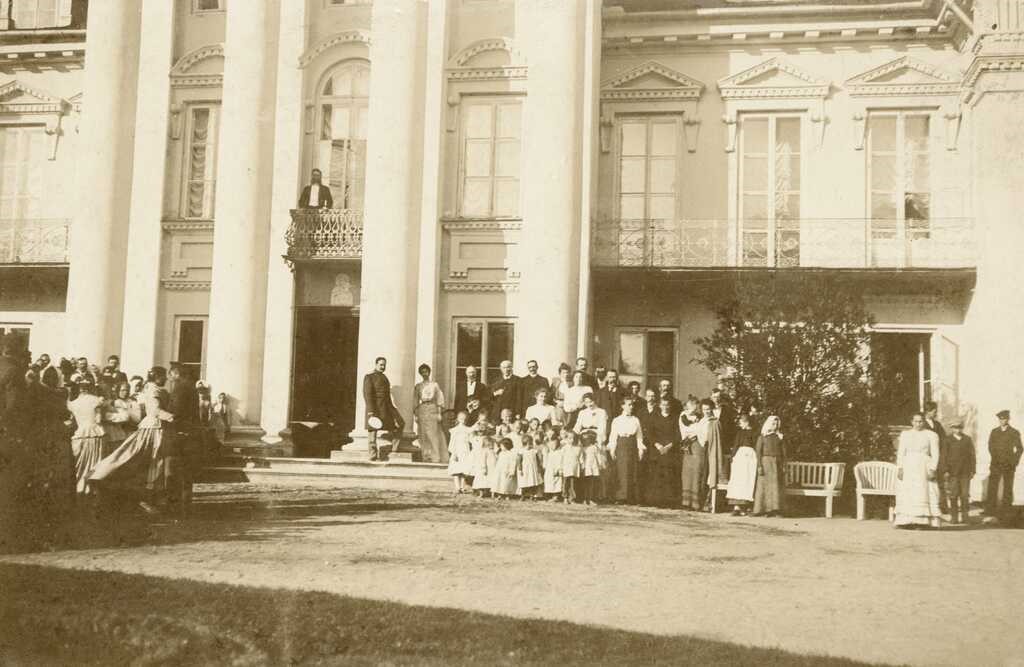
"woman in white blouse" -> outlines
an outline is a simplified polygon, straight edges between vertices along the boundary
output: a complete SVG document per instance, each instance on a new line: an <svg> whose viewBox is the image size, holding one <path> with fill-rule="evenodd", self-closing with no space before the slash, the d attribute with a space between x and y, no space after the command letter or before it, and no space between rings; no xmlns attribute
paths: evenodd
<svg viewBox="0 0 1024 667"><path fill-rule="evenodd" d="M572 386L564 389L564 399L563 408L567 415L567 422L570 428L574 426L579 411L583 406L583 398L586 393L593 393L593 388L584 383L584 375L582 371L576 371L572 377Z"/></svg>
<svg viewBox="0 0 1024 667"><path fill-rule="evenodd" d="M548 397L549 391L546 389L538 389L534 393L535 404L530 406L525 413L525 419L528 422L536 418L542 426L545 422L552 423L555 406L548 403Z"/></svg>
<svg viewBox="0 0 1024 667"><path fill-rule="evenodd" d="M586 392L583 397L583 408L579 411L573 431L582 435L585 431L593 431L597 437L596 444L602 448L606 443L608 424L608 416L604 409L596 407L593 392Z"/></svg>
<svg viewBox="0 0 1024 667"><path fill-rule="evenodd" d="M441 424L443 415L444 397L440 387L437 383L431 380L431 367L426 364L421 364L418 370L422 380L414 386L414 398L415 404L414 413L418 427L418 439L423 461L435 463L447 463L448 459L447 445Z"/></svg>
<svg viewBox="0 0 1024 667"><path fill-rule="evenodd" d="M618 503L636 504L640 495L638 474L640 461L646 451L641 424L638 418L633 415L633 400L627 396L621 403L621 414L612 420L608 435L609 448L616 474L616 489L615 498Z"/></svg>

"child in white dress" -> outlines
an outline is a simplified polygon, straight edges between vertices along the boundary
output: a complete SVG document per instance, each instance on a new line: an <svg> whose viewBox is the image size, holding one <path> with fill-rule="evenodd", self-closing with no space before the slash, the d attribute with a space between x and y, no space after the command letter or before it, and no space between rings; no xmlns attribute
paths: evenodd
<svg viewBox="0 0 1024 667"><path fill-rule="evenodd" d="M583 467L581 480L581 494L585 505L596 505L601 496L602 483L601 477L607 467L603 451L597 440L596 434L592 432L586 432L581 437L582 445Z"/></svg>
<svg viewBox="0 0 1024 667"><path fill-rule="evenodd" d="M473 450L471 457L473 464L473 486L474 494L481 497L489 497L492 489L492 482L496 461L493 438L486 436L479 436L477 448Z"/></svg>
<svg viewBox="0 0 1024 667"><path fill-rule="evenodd" d="M544 492L552 502L556 501L561 498L563 486L561 461L562 457L561 443L557 433L551 432L548 436L546 445L542 453L542 462L544 470Z"/></svg>
<svg viewBox="0 0 1024 667"><path fill-rule="evenodd" d="M541 454L540 450L535 447L533 438L529 435L523 435L522 440L522 447L518 454L517 467L517 480L521 495L524 500L528 498L535 500L542 494L544 479L542 471Z"/></svg>
<svg viewBox="0 0 1024 667"><path fill-rule="evenodd" d="M449 430L450 436L448 448L449 455L448 474L453 477L454 494L459 494L469 491L472 487L467 483L472 474L471 447L470 438L473 432L472 428L466 425L467 413L461 410L456 417L457 424Z"/></svg>
<svg viewBox="0 0 1024 667"><path fill-rule="evenodd" d="M509 498L517 494L517 454L513 450L514 446L512 440L506 437L501 439L499 443L499 452L496 458L494 472L492 476L492 494L499 499Z"/></svg>
<svg viewBox="0 0 1024 667"><path fill-rule="evenodd" d="M577 502L577 481L583 474L583 453L578 434L572 431L566 431L562 434L563 440L561 463L563 484L562 489L562 497L564 502L568 504Z"/></svg>

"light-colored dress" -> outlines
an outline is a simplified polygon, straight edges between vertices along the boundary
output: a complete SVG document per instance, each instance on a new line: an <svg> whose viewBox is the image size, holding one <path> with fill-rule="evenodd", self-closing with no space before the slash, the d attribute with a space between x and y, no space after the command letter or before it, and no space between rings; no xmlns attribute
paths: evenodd
<svg viewBox="0 0 1024 667"><path fill-rule="evenodd" d="M492 492L496 494L508 495L512 495L516 494L518 486L517 481L517 464L518 456L516 452L502 449L496 458L494 472L492 482Z"/></svg>
<svg viewBox="0 0 1024 667"><path fill-rule="evenodd" d="M583 452L581 447L577 445L567 445L562 447L561 452L561 469L563 478L574 477L581 477L583 470Z"/></svg>
<svg viewBox="0 0 1024 667"><path fill-rule="evenodd" d="M595 407L591 409L583 409L578 413L576 422L573 430L577 433L581 434L586 431L593 431L596 435L598 445L604 445L607 441L607 437L608 417L606 411L600 408Z"/></svg>
<svg viewBox="0 0 1024 667"><path fill-rule="evenodd" d="M100 409L104 401L99 397L91 394L83 393L66 405L74 417L77 425L76 430L71 439L71 446L75 461L76 492L83 494L91 493L88 483L89 475L102 458L105 432L99 421Z"/></svg>
<svg viewBox="0 0 1024 667"><path fill-rule="evenodd" d="M729 483L727 491L727 499L731 502L753 502L757 473L757 456L755 450L748 446L742 446L737 449L733 456L731 464Z"/></svg>
<svg viewBox="0 0 1024 667"><path fill-rule="evenodd" d="M492 448L488 447L479 446L473 450L471 455L473 474L473 490L490 490L493 485L493 480L496 464L496 456Z"/></svg>
<svg viewBox="0 0 1024 667"><path fill-rule="evenodd" d="M447 471L449 475L462 475L471 476L473 471L472 466L470 437L473 431L471 427L461 424L457 424L449 430L450 436L448 448L449 455L449 462Z"/></svg>
<svg viewBox="0 0 1024 667"><path fill-rule="evenodd" d="M921 525L940 527L941 517L939 505L939 491L936 474L940 451L938 435L930 430L908 430L900 433L897 457L897 469L902 471L902 475L897 475L895 506L895 525ZM930 481L929 474L933 477Z"/></svg>
<svg viewBox="0 0 1024 667"><path fill-rule="evenodd" d="M134 429L134 424L131 416L139 412L136 402L130 398L126 399L115 399L107 404L105 411L103 425L105 433L105 440L104 455L109 453L123 442L131 433Z"/></svg>
<svg viewBox="0 0 1024 667"><path fill-rule="evenodd" d="M527 408L525 415L526 422L536 418L539 423L552 422L554 418L554 413L555 409L553 405L544 404L540 405L534 404Z"/></svg>
<svg viewBox="0 0 1024 667"><path fill-rule="evenodd" d="M169 399L168 391L152 383L148 383L140 396L146 414L139 424L139 428L131 435L113 452L98 463L89 477L89 481L102 483L103 487L118 486L132 490L162 490L166 485L166 468L165 453L162 448L164 441L162 422L173 419L173 415L164 409Z"/></svg>
<svg viewBox="0 0 1024 667"><path fill-rule="evenodd" d="M436 463L446 463L449 459L443 430L441 425L444 401L444 396L438 384L433 381L425 381L415 385L414 389L415 415L418 426L418 436L421 453L424 461Z"/></svg>
<svg viewBox="0 0 1024 667"><path fill-rule="evenodd" d="M541 455L541 451L535 448L520 450L519 455L517 475L518 488L523 489L538 486L544 483L544 478L542 470Z"/></svg>
<svg viewBox="0 0 1024 667"><path fill-rule="evenodd" d="M550 494L560 494L563 489L562 466L562 448L556 449L545 448L543 457L544 477L544 492Z"/></svg>

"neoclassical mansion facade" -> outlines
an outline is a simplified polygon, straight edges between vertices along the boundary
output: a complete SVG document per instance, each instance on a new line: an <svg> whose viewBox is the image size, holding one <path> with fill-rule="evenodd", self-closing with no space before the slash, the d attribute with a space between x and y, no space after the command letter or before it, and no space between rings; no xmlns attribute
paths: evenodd
<svg viewBox="0 0 1024 667"><path fill-rule="evenodd" d="M132 372L175 358L230 396L246 437L276 443L294 421L335 422L360 435L360 381L377 355L387 357L396 400L408 415L418 363L428 362L446 390L471 363L493 379L501 359L538 360L545 375L582 353L646 384L668 377L686 391L705 393L715 378L692 363L695 338L711 330L715 299L741 276L813 280L824 272L861 286L878 325L872 349L889 356L906 377L910 404L936 399L944 419L965 414L975 431L990 428L997 408L1024 409L1018 334L1024 298L1017 284L1024 141L1024 3L1019 0L836 0L827 12L799 0L372 0L107 0L86 4L43 0L0 0L0 328L22 332L34 352L97 358L119 351ZM298 193L316 166L335 195L331 210L295 211Z"/></svg>

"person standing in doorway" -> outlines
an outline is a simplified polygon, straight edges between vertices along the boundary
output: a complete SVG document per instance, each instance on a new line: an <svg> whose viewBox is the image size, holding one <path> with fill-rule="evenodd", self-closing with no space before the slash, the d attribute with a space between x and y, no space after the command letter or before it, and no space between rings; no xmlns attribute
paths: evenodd
<svg viewBox="0 0 1024 667"><path fill-rule="evenodd" d="M369 442L370 460L378 460L380 456L377 437L379 432L384 431L397 443L401 437L405 423L393 401L390 382L385 374L387 363L385 357L376 357L374 364L374 370L363 378L363 394L366 408L365 421ZM392 452L397 448L397 444L392 444Z"/></svg>
<svg viewBox="0 0 1024 667"><path fill-rule="evenodd" d="M333 208L333 198L330 189L322 183L322 173L320 169L314 168L311 173L310 184L304 187L299 199L298 207L304 209L329 209Z"/></svg>

